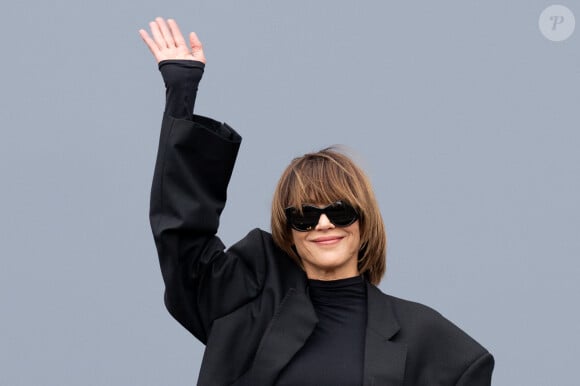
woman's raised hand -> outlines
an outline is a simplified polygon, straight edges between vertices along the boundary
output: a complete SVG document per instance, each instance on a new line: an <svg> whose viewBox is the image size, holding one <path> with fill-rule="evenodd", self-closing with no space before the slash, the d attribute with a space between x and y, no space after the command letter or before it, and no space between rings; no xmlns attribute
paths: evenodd
<svg viewBox="0 0 580 386"><path fill-rule="evenodd" d="M202 45L195 33L191 32L189 36L189 46L187 45L183 36L175 20L168 18L166 22L162 17L158 17L149 24L153 38L151 38L147 31L143 29L139 30L140 35L154 56L158 63L163 60L179 59L184 60L194 60L206 63Z"/></svg>

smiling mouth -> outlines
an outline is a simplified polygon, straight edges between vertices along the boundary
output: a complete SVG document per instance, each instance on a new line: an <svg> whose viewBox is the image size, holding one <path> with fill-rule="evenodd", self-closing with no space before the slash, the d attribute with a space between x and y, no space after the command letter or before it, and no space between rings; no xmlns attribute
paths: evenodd
<svg viewBox="0 0 580 386"><path fill-rule="evenodd" d="M343 238L338 236L336 237L328 237L320 238L313 240L316 244L321 245L331 245L339 242Z"/></svg>

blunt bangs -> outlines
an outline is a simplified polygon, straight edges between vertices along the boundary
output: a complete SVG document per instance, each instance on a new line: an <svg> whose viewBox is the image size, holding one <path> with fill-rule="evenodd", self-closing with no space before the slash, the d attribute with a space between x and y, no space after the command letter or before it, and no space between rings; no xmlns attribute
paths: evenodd
<svg viewBox="0 0 580 386"><path fill-rule="evenodd" d="M285 191L287 193L284 202L284 207L292 206L301 210L301 206L305 204L326 205L339 200L344 200L354 207L359 212L362 206L359 200L360 194L362 193L355 182L357 179L355 170L349 170L339 163L334 159L329 157L325 154L307 155L291 166L291 172L288 176L287 185Z"/></svg>

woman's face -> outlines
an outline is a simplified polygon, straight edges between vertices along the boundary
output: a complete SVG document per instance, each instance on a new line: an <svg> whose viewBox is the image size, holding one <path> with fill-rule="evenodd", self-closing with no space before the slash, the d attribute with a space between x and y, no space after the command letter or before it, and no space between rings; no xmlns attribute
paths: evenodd
<svg viewBox="0 0 580 386"><path fill-rule="evenodd" d="M359 274L357 262L360 245L360 233L358 220L346 227L339 227L331 223L325 214L321 214L317 226L311 231L302 232L292 229L292 236L294 244L302 262L308 278L320 280L333 280L357 276Z"/></svg>

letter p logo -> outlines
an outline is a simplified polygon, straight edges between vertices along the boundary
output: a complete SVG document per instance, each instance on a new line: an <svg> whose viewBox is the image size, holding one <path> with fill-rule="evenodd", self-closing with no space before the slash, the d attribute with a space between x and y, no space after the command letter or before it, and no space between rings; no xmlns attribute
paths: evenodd
<svg viewBox="0 0 580 386"><path fill-rule="evenodd" d="M554 32L556 29L558 24L562 24L564 21L564 16L550 16L550 20L553 20L553 24L552 29Z"/></svg>
<svg viewBox="0 0 580 386"><path fill-rule="evenodd" d="M573 13L567 7L560 5L552 5L543 10L539 19L539 27L541 32L548 40L555 41L563 41L569 38L575 30L575 18Z"/></svg>

